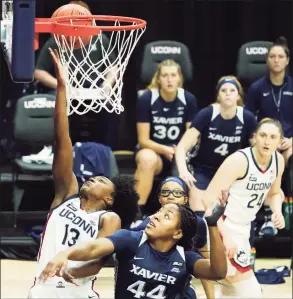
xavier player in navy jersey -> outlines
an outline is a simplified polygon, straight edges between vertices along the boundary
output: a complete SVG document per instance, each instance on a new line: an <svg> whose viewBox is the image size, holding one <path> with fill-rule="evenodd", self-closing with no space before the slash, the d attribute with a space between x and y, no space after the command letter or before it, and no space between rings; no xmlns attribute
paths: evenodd
<svg viewBox="0 0 293 299"><path fill-rule="evenodd" d="M156 196L163 207L164 206L169 203L175 203L183 205L187 205L189 198L189 189L185 182L181 178L172 176L168 177L161 182L158 188ZM66 281L73 283L72 278L80 278L87 277L94 274L98 273L101 267L96 261L92 261L92 262L85 264L80 267L71 267L64 272L63 277ZM210 252L206 246L207 242L207 226L203 218L196 216L197 226L197 231L194 237L194 249L200 252L205 258L209 258L208 252ZM182 298L196 298L195 290L191 286L190 284L187 284L183 294L182 293ZM212 298L213 294L208 281L202 281L203 286L207 296L207 298ZM148 217L139 225L131 230L140 231L145 229L150 221L150 217ZM222 193L223 201L227 198L227 194ZM93 268L96 267L96 270Z"/></svg>
<svg viewBox="0 0 293 299"><path fill-rule="evenodd" d="M137 168L135 174L137 181L137 191L140 196L139 205L140 203L143 213L143 207L146 203L152 188L153 180L155 175L161 174L165 176L169 175L172 167L172 162L174 155L176 146L196 113L197 109L197 103L196 99L192 94L181 88L183 83L183 78L180 66L174 60L165 60L158 65L158 69L154 76L150 85L144 93L139 99L137 105L137 121L138 143L138 151L136 155L136 160Z"/></svg>
<svg viewBox="0 0 293 299"><path fill-rule="evenodd" d="M184 205L188 205L189 199L189 189L186 183L179 177L172 176L168 177L161 182L158 188L156 195L161 205L163 206L170 202ZM205 222L202 217L196 216L197 224L197 231L194 237L194 250L199 252L204 258L209 258L209 249L207 243L207 227ZM206 294L207 299L214 298L214 290L213 285L210 281L202 280L202 285ZM189 283L182 294L182 298L196 298L196 294L194 289ZM145 229L150 220L150 217L147 217L140 225L133 230L139 231ZM224 201L227 195L223 193L222 194Z"/></svg>
<svg viewBox="0 0 293 299"><path fill-rule="evenodd" d="M74 246L67 250L59 253L54 259L50 261L40 276L40 280L44 281L58 272L63 273L69 260L88 261L103 256L115 253L117 261L115 295L115 299L148 298L180 298L189 275L191 274L198 278L214 280L223 279L227 272L227 263L222 242L217 227L217 222L222 215L224 209L218 205L213 209L207 211L206 221L209 228L211 246L210 259L205 259L195 252L189 251L193 246L193 238L197 231L196 218L194 212L185 206L172 203L168 203L152 216L149 223L144 231L137 232L126 230L121 230L106 238L101 238L97 240L83 244Z"/></svg>
<svg viewBox="0 0 293 299"><path fill-rule="evenodd" d="M220 79L217 85L217 102L201 110L194 118L190 127L183 136L178 145L176 151L176 161L180 177L184 179L191 189L194 183L198 189L205 190L215 173L226 157L238 150L249 145L249 141L256 127L256 123L255 116L249 111L242 108L242 87L236 78L232 76L227 76ZM200 143L197 155L190 160L194 174L189 173L186 162L186 153L199 142ZM194 210L204 209L200 206L200 202L191 202L191 205Z"/></svg>

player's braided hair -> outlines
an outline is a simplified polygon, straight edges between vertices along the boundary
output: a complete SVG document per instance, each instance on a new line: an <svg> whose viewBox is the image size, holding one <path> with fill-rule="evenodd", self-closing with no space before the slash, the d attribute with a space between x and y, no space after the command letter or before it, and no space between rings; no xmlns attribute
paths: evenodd
<svg viewBox="0 0 293 299"><path fill-rule="evenodd" d="M179 241L178 244L184 248L184 250L192 250L194 246L194 237L197 233L197 217L193 211L188 207L183 205L176 204L179 210L181 217L181 228L183 236Z"/></svg>
<svg viewBox="0 0 293 299"><path fill-rule="evenodd" d="M123 228L129 226L135 219L138 213L138 204L139 196L135 189L135 179L129 176L121 176L119 175L111 179L115 187L115 190L113 196L113 205L110 209L120 216L122 225Z"/></svg>

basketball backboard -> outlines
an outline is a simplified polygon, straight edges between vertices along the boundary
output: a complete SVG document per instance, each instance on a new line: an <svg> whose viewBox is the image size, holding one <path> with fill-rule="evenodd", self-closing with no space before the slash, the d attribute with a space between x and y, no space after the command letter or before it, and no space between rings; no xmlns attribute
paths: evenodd
<svg viewBox="0 0 293 299"><path fill-rule="evenodd" d="M54 38L58 51L65 75L68 114L74 113L83 114L91 110L97 113L102 109L112 112L120 113L125 109L121 103L122 99L123 76L130 57L136 45L146 28L146 21L137 18L124 16L96 15L80 13L82 6L74 4L67 4L57 9L66 13L49 18L35 18L36 0L2 0L3 10L1 24L1 43L5 57L8 63L12 80L17 83L27 83L32 81L34 77L35 61L35 51L38 47L38 36L42 33L50 33ZM95 51L102 54L95 57L90 53ZM76 5L74 9L68 9L68 5ZM104 32L108 34L107 38Z"/></svg>
<svg viewBox="0 0 293 299"><path fill-rule="evenodd" d="M2 0L1 34L1 45L4 55L9 67L12 80L17 83L30 82L34 79L33 78L35 63L34 38L35 28L34 24L35 20L35 0Z"/></svg>

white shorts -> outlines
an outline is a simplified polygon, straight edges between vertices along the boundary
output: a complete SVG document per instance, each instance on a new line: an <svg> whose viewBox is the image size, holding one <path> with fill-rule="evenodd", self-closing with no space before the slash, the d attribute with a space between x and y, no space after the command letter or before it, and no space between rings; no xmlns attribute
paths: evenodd
<svg viewBox="0 0 293 299"><path fill-rule="evenodd" d="M233 276L236 274L236 270L240 271L240 272L244 273L252 269L250 260L251 252L251 247L249 242L250 232L250 224L244 225L246 224L241 224L235 223L231 221L227 218L225 218L223 224L224 229L228 233L230 237L237 246L237 252L234 257L230 259L230 263L228 263L228 271L227 276Z"/></svg>
<svg viewBox="0 0 293 299"><path fill-rule="evenodd" d="M37 283L29 290L28 298L100 298L98 294L94 291L93 286L92 288L93 283L88 284L79 286L65 284L60 281L58 285Z"/></svg>

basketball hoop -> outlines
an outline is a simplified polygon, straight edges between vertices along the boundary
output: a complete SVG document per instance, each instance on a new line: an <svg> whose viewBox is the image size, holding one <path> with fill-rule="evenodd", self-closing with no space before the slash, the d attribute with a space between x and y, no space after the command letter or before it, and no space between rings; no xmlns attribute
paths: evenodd
<svg viewBox="0 0 293 299"><path fill-rule="evenodd" d="M39 33L47 32L52 33L57 44L61 62L64 67L66 82L67 104L68 115L73 113L84 114L89 111L93 111L97 113L104 109L111 113L115 112L118 114L124 111L121 101L121 96L123 84L123 76L130 57L135 47L145 30L146 22L143 20L135 18L118 16L101 16L97 15L83 16L76 15L74 16L65 16L46 19L37 18L35 21L35 49L38 49L38 37ZM91 58L91 52L97 50L97 46L102 52L102 59L94 62ZM109 44L105 44L105 40L103 37L103 32L109 32ZM79 59L76 56L78 51Z"/></svg>

